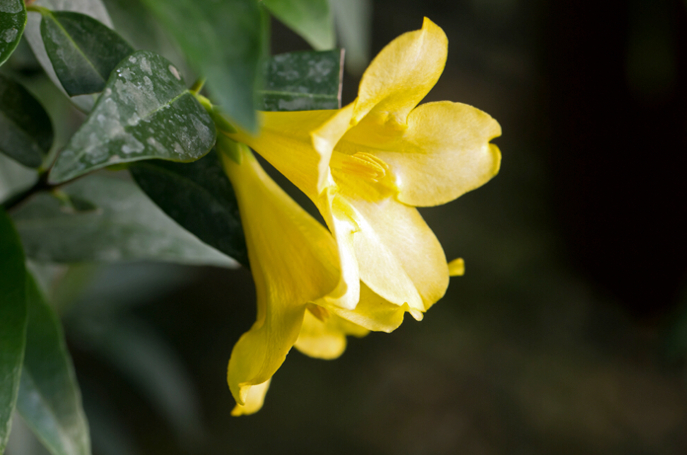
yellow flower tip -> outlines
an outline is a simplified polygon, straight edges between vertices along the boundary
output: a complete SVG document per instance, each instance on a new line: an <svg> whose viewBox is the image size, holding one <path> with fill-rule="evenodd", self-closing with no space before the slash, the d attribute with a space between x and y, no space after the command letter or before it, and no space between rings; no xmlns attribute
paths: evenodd
<svg viewBox="0 0 687 455"><path fill-rule="evenodd" d="M242 386L241 395L245 397L242 404L238 403L231 412L231 416L237 416L254 414L262 408L265 396L270 385L271 380L268 380L261 384L250 386Z"/></svg>
<svg viewBox="0 0 687 455"><path fill-rule="evenodd" d="M458 258L453 260L448 263L449 275L452 276L463 276L465 272L465 264L463 258Z"/></svg>
<svg viewBox="0 0 687 455"><path fill-rule="evenodd" d="M490 151L492 155L493 163L492 175L494 176L498 174L500 170L501 164L502 155L497 145L489 143Z"/></svg>
<svg viewBox="0 0 687 455"><path fill-rule="evenodd" d="M406 304L406 311L411 314L411 315L417 322L422 321L424 317L424 313L415 309L411 308Z"/></svg>

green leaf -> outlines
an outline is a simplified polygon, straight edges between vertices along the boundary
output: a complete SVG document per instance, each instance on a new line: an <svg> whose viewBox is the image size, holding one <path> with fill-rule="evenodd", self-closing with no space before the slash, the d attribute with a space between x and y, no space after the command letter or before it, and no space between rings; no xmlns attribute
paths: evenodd
<svg viewBox="0 0 687 455"><path fill-rule="evenodd" d="M70 96L97 93L103 90L110 74L120 61L133 52L133 48L115 32L90 16L74 12L52 12L42 9L41 33L46 50L55 71L63 87Z"/></svg>
<svg viewBox="0 0 687 455"><path fill-rule="evenodd" d="M214 145L216 132L213 121L202 106L188 90L176 67L164 58L150 51L137 51L120 63L112 73L101 96L86 121L74 135L58 157L50 175L50 181L56 183L63 182L93 170L113 164L155 158L185 162L193 161L205 155Z"/></svg>
<svg viewBox="0 0 687 455"><path fill-rule="evenodd" d="M87 421L82 407L80 393L69 354L66 347L60 323L56 315L45 301L32 277L28 275L27 285L28 321L26 336L26 349L17 406L19 412L27 424L53 455L90 455L90 441Z"/></svg>
<svg viewBox="0 0 687 455"><path fill-rule="evenodd" d="M151 260L230 267L237 266L235 261L203 243L170 219L147 198L133 182L100 175L94 175L77 181L61 189L71 197L86 199L99 207L98 211L81 213L66 213L57 200L48 194L38 194L13 215L28 256L37 260L62 263L93 261L114 262L140 260Z"/></svg>
<svg viewBox="0 0 687 455"><path fill-rule="evenodd" d="M0 455L4 452L9 436L12 416L15 406L20 382L21 370L25 347L27 311L26 292L26 275L23 252L19 238L11 220L4 211L0 208Z"/></svg>
<svg viewBox="0 0 687 455"><path fill-rule="evenodd" d="M233 189L222 168L215 151L200 160L189 164L182 164L158 161L148 161L136 163L129 168L133 177L144 192L170 217L201 240L233 258L244 265L248 264L247 251L236 199Z"/></svg>
<svg viewBox="0 0 687 455"><path fill-rule="evenodd" d="M312 51L287 53L276 55L266 61L263 69L265 82L263 89L258 92L260 99L260 109L267 111L282 111L336 109L340 108L341 104L342 73L343 51L339 50L316 52Z"/></svg>
<svg viewBox="0 0 687 455"><path fill-rule="evenodd" d="M372 17L372 0L333 0L331 5L340 40L340 44L346 51L346 66L347 70L356 75L362 75L370 60L371 35Z"/></svg>
<svg viewBox="0 0 687 455"><path fill-rule="evenodd" d="M335 38L333 22L328 0L263 0L263 3L271 13L281 21L300 35L310 44L316 49L321 50L332 49L335 45Z"/></svg>
<svg viewBox="0 0 687 455"><path fill-rule="evenodd" d="M27 21L27 14L23 0L0 0L0 65L2 65L10 56L18 44L20 40Z"/></svg>
<svg viewBox="0 0 687 455"><path fill-rule="evenodd" d="M255 108L255 91L259 85L259 64L263 46L263 26L259 5L256 0L226 0L222 1L206 0L143 0L176 40L197 72L207 79L209 91L213 98L231 118L247 130L255 131L257 127Z"/></svg>
<svg viewBox="0 0 687 455"><path fill-rule="evenodd" d="M112 22L104 5L102 0L36 0L32 5L46 8L53 11L73 11L88 15L99 21L112 29ZM38 14L29 14L26 28L24 34L37 59L55 85L68 96L64 90L56 74L46 50L42 39L40 30L41 16ZM92 95L80 95L69 99L82 111L89 112L95 104L96 97Z"/></svg>
<svg viewBox="0 0 687 455"><path fill-rule="evenodd" d="M37 168L41 166L43 159L50 149L53 141L53 131L50 118L40 103L20 84L10 79L0 75L0 132L0 152L6 154L27 167Z"/></svg>

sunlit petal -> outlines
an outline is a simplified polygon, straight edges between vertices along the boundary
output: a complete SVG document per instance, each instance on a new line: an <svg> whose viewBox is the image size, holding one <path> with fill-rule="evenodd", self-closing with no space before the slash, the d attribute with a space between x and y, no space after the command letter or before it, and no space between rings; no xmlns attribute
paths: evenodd
<svg viewBox="0 0 687 455"><path fill-rule="evenodd" d="M252 274L255 282L258 308L256 321L252 328L242 336L233 349L228 369L229 386L238 404L244 405L252 387L267 381L278 369L298 337L307 303L316 300L334 289L339 278L337 253L332 235L288 196L267 176L251 153L243 146L241 165L222 153L224 167L235 189L245 234Z"/></svg>
<svg viewBox="0 0 687 455"><path fill-rule="evenodd" d="M332 313L337 315L360 326L372 331L391 332L400 326L403 321L405 312L409 312L415 319L419 321L423 319L423 312L412 309L406 304L398 305L387 301L368 288L365 284L361 284L361 297L358 306L353 310L335 308L329 309Z"/></svg>
<svg viewBox="0 0 687 455"><path fill-rule="evenodd" d="M445 67L448 44L445 32L429 19L425 18L422 29L406 33L395 39L383 49L371 63L362 77L354 114L354 121L358 122L368 114L375 116L388 117L389 121L404 124L408 114L426 95L436 83Z"/></svg>
<svg viewBox="0 0 687 455"><path fill-rule="evenodd" d="M266 394L269 388L271 380L251 387L247 394L244 405L237 404L231 412L231 416L237 416L254 414L262 408Z"/></svg>
<svg viewBox="0 0 687 455"><path fill-rule="evenodd" d="M363 328L358 325L330 313L324 308L313 305L310 311L306 311L300 333L295 345L298 350L309 356L322 359L334 359L340 356L344 352L347 343L346 336L351 335L358 337L365 336L369 331ZM317 317L314 313L318 313Z"/></svg>
<svg viewBox="0 0 687 455"><path fill-rule="evenodd" d="M423 312L443 296L448 285L448 268L442 247L417 210L397 201L392 193L385 188L365 181L342 175L337 179L343 198L349 203L355 214L355 220L360 230L354 234L354 247L359 266L361 280L375 292L387 300L398 305L406 303L412 308Z"/></svg>
<svg viewBox="0 0 687 455"><path fill-rule="evenodd" d="M409 116L407 130L392 144L369 144L381 148L375 154L390 166L399 192L398 200L414 206L432 206L446 203L473 189L480 187L498 173L501 157L499 149L488 141L501 135L500 125L489 115L473 107L464 104L448 102L437 102L420 105Z"/></svg>

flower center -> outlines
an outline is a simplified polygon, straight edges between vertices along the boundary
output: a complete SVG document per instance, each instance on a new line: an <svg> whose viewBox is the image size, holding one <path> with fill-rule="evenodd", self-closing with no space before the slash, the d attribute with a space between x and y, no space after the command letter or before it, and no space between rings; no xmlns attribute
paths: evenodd
<svg viewBox="0 0 687 455"><path fill-rule="evenodd" d="M330 161L330 167L341 171L347 174L352 175L375 182L379 182L383 180L389 172L389 167L387 163L372 154L365 152L358 152L352 155L334 152Z"/></svg>

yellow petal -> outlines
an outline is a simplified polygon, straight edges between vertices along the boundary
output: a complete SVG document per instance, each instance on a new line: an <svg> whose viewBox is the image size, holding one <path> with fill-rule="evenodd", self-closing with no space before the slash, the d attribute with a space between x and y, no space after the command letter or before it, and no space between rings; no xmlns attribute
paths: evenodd
<svg viewBox="0 0 687 455"><path fill-rule="evenodd" d="M422 100L435 84L443 71L447 55L448 42L443 30L425 17L421 30L406 33L395 39L383 49L371 63L362 78L355 107L354 121L358 122L369 113L374 116L391 116L389 120L404 124L409 112Z"/></svg>
<svg viewBox="0 0 687 455"><path fill-rule="evenodd" d="M351 335L361 337L367 334L368 330L328 312L321 307L314 306L317 308L321 308L325 314L322 320L317 317L310 311L306 311L302 327L298 338L295 344L297 349L308 356L323 359L333 359L337 358L344 352L346 345L346 336Z"/></svg>
<svg viewBox="0 0 687 455"><path fill-rule="evenodd" d="M501 135L500 125L489 115L468 105L443 101L420 105L410 114L406 131L395 140L384 143L372 143L368 134L368 146L377 148L375 155L389 165L394 176L399 200L413 206L432 206L446 203L484 184L499 172L501 154L499 149L488 141Z"/></svg>
<svg viewBox="0 0 687 455"><path fill-rule="evenodd" d="M340 308L330 308L330 312L357 325L369 330L374 331L391 332L400 326L403 321L405 312L410 312L413 317L419 321L423 319L423 313L417 310L411 309L407 304L397 305L389 302L373 292L371 289L362 283L359 305L353 310L349 310Z"/></svg>
<svg viewBox="0 0 687 455"><path fill-rule="evenodd" d="M234 134L226 134L231 138L247 144L259 153L309 197L314 198L322 191L329 173L328 169L330 156L335 145L347 130L352 112L353 106L349 105L345 108L338 110L283 112L261 112L262 127L258 136L253 136L243 131L239 131Z"/></svg>
<svg viewBox="0 0 687 455"><path fill-rule="evenodd" d="M231 413L232 416L237 416L254 414L262 408L265 396L269 388L271 380L265 382L251 387L247 394L245 404L241 405L237 404L234 408Z"/></svg>
<svg viewBox="0 0 687 455"><path fill-rule="evenodd" d="M241 146L243 154L240 165L226 155L221 154L224 167L234 187L239 205L257 297L257 319L251 330L243 335L233 349L228 369L228 384L238 404L245 405L251 387L265 382L276 372L298 337L307 303L328 294L336 286L339 276L335 243L330 233L298 205L271 180L245 146Z"/></svg>
<svg viewBox="0 0 687 455"><path fill-rule="evenodd" d="M329 227L336 241L338 253L340 276L336 288L322 299L323 306L337 306L342 308L353 309L358 304L360 289L360 278L359 269L354 247L354 235L359 229L352 216L350 211L347 211L348 206L338 193L337 188L329 187L315 202Z"/></svg>
<svg viewBox="0 0 687 455"><path fill-rule="evenodd" d="M387 300L398 305L406 303L413 309L424 311L443 296L448 285L448 269L443 249L433 233L416 209L399 202L395 199L393 193L383 186L364 180L352 178L343 173L337 173L336 180L340 190L341 199L349 203L349 212L360 229L353 236L354 247L360 273L360 279L375 292Z"/></svg>
<svg viewBox="0 0 687 455"><path fill-rule="evenodd" d="M448 263L449 273L450 276L463 276L465 272L465 264L463 258L457 258Z"/></svg>

